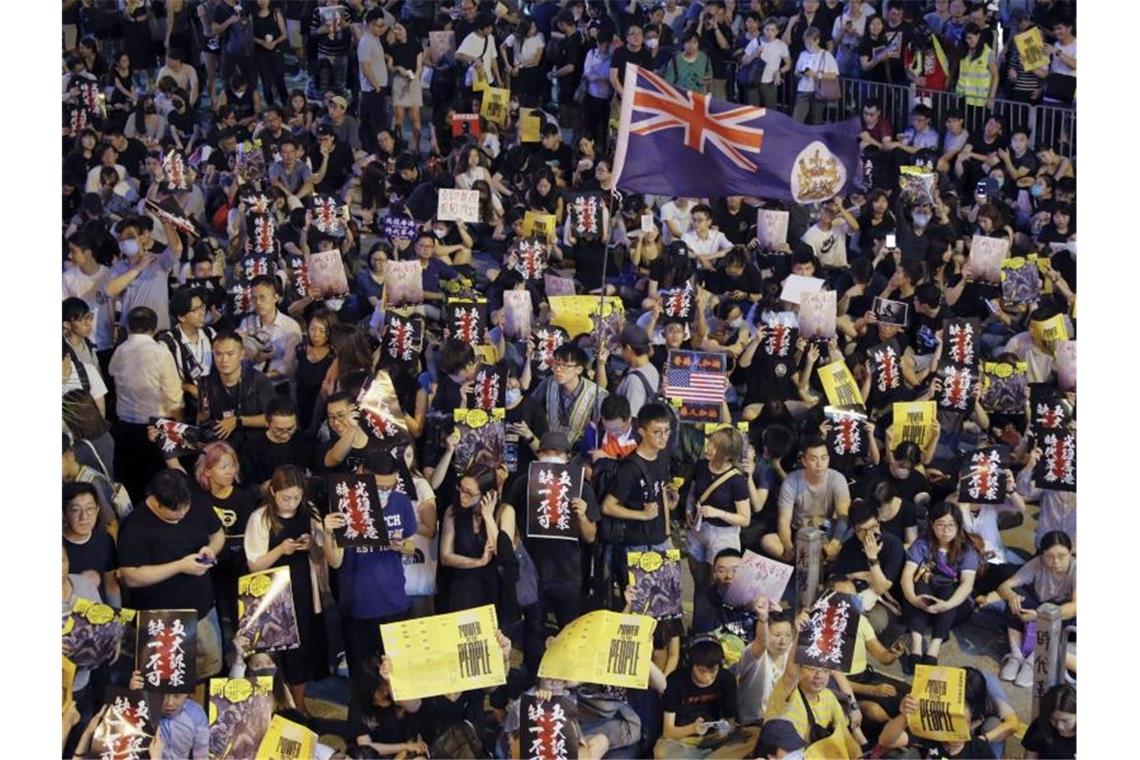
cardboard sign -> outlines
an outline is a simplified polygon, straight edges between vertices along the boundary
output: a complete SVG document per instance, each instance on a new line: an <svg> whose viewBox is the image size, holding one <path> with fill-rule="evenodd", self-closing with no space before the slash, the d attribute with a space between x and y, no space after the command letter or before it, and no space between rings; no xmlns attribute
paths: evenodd
<svg viewBox="0 0 1140 760"><path fill-rule="evenodd" d="M789 212L785 211L759 208L757 212L757 239L761 250L769 251L780 245L786 244L789 224Z"/></svg>
<svg viewBox="0 0 1140 760"><path fill-rule="evenodd" d="M479 115L475 114L454 114L451 118L451 133L453 137L459 137L466 135L477 138L481 136L481 124Z"/></svg>
<svg viewBox="0 0 1140 760"><path fill-rule="evenodd" d="M908 323L909 303L887 299L875 296L872 309L878 323L905 327Z"/></svg>
<svg viewBox="0 0 1140 760"><path fill-rule="evenodd" d="M624 305L618 296L598 296L576 295L574 296L553 296L548 298L551 314L551 324L564 329L572 339L581 335L591 333L594 327L594 323L591 317L595 315L608 316L616 311L624 313Z"/></svg>
<svg viewBox="0 0 1140 760"><path fill-rule="evenodd" d="M208 691L209 757L214 758L251 758L260 746L269 728L274 709L273 676L260 677L231 679L223 678L209 679Z"/></svg>
<svg viewBox="0 0 1140 760"><path fill-rule="evenodd" d="M238 580L238 622L236 635L243 637L246 643L242 650L246 652L268 652L297 649L301 644L294 601L289 567L276 567L242 576Z"/></svg>
<svg viewBox="0 0 1140 760"><path fill-rule="evenodd" d="M971 272L971 279L975 281L997 285L1001 283L1001 264L1008 257L1010 245L1008 240L1001 238L993 238L975 234L972 239L969 253L968 262Z"/></svg>
<svg viewBox="0 0 1140 760"><path fill-rule="evenodd" d="M919 701L919 711L907 714L907 730L914 736L940 742L962 742L970 740L970 726L966 719L965 706L965 670L961 668L937 666L916 665L913 686L910 693Z"/></svg>
<svg viewBox="0 0 1140 760"><path fill-rule="evenodd" d="M547 273L543 275L544 285L544 289L547 297L554 296L571 296L576 295L576 287L573 279Z"/></svg>
<svg viewBox="0 0 1140 760"><path fill-rule="evenodd" d="M893 440L896 446L905 441L910 441L916 443L920 449L924 449L929 439L934 433L934 425L937 420L936 401L898 402L893 404L893 426L898 431Z"/></svg>
<svg viewBox="0 0 1140 760"><path fill-rule="evenodd" d="M374 477L370 474L361 475L334 473L327 475L328 513L341 513L346 519L346 526L336 531L335 536L338 546L387 547L389 542Z"/></svg>
<svg viewBox="0 0 1140 760"><path fill-rule="evenodd" d="M403 362L410 362L421 353L423 344L424 330L424 319L417 315L406 316L392 311L386 311L384 319L384 329L383 350L390 358Z"/></svg>
<svg viewBox="0 0 1140 760"><path fill-rule="evenodd" d="M1071 430L1043 433L1039 445L1042 450L1042 455L1033 471L1034 483L1041 489L1068 492L1076 492L1076 436Z"/></svg>
<svg viewBox="0 0 1140 760"><path fill-rule="evenodd" d="M541 141L541 129L544 120L540 113L535 109L529 108L520 108L518 125L519 127L519 139L521 143L537 143Z"/></svg>
<svg viewBox="0 0 1140 760"><path fill-rule="evenodd" d="M1044 41L1041 31L1037 26L1032 28L1013 37L1021 63L1022 70L1028 72L1050 65L1050 55L1044 51Z"/></svg>
<svg viewBox="0 0 1140 760"><path fill-rule="evenodd" d="M388 307L394 307L408 305L417 305L423 303L422 266L418 260L408 261L387 260L384 264L385 298Z"/></svg>
<svg viewBox="0 0 1140 760"><path fill-rule="evenodd" d="M977 368L981 355L980 347L977 342L981 331L980 323L976 320L966 319L951 319L943 323L943 351L940 364L952 364L958 367Z"/></svg>
<svg viewBox="0 0 1140 760"><path fill-rule="evenodd" d="M821 290L826 281L819 278L790 274L784 281L780 297L782 301L798 305L802 303L803 294L817 292Z"/></svg>
<svg viewBox="0 0 1140 760"><path fill-rule="evenodd" d="M794 572L794 567L765 557L747 549L736 569L734 577L724 595L725 602L733 607L744 608L749 606L758 599L766 599L779 603Z"/></svg>
<svg viewBox="0 0 1140 760"><path fill-rule="evenodd" d="M483 343L487 330L487 299L481 296L471 298L447 298L451 337L472 345Z"/></svg>
<svg viewBox="0 0 1140 760"><path fill-rule="evenodd" d="M872 382L871 387L872 397L879 397L890 396L900 391L904 386L901 370L901 353L898 348L897 341L892 339L867 350L867 363Z"/></svg>
<svg viewBox="0 0 1140 760"><path fill-rule="evenodd" d="M320 291L322 298L347 295L349 291L347 277L341 252L337 248L322 252L313 252L308 255L306 265L309 287Z"/></svg>
<svg viewBox="0 0 1140 760"><path fill-rule="evenodd" d="M849 672L854 654L860 615L854 596L835 592L829 592L820 597L810 609L807 623L797 638L795 661L800 667L811 666Z"/></svg>
<svg viewBox="0 0 1140 760"><path fill-rule="evenodd" d="M489 413L481 409L461 410L453 410L454 419L460 432L460 441L451 459L456 473L464 472L474 463L482 463L494 469L504 461L505 441L504 409L498 408Z"/></svg>
<svg viewBox="0 0 1140 760"><path fill-rule="evenodd" d="M580 535L579 519L571 507L571 501L582 497L582 466L548 462L532 462L529 467L527 501L527 536L531 538L544 538L577 541Z"/></svg>
<svg viewBox="0 0 1140 760"><path fill-rule="evenodd" d="M554 696L549 701L540 699L532 694L524 693L520 699L520 723L519 734L521 757L527 760L575 760L578 756L578 736L575 727L578 718L577 701L573 695Z"/></svg>
<svg viewBox="0 0 1140 760"><path fill-rule="evenodd" d="M197 677L196 666L196 640L198 616L196 610L145 610L138 613L138 628L135 654L136 658L136 667L142 674L146 691L189 693L193 692Z"/></svg>
<svg viewBox="0 0 1140 760"><path fill-rule="evenodd" d="M477 224L480 220L480 196L478 190L467 190L447 188L439 189L436 218L442 221L460 221Z"/></svg>
<svg viewBox="0 0 1140 760"><path fill-rule="evenodd" d="M817 366L817 373L824 390L828 403L837 407L853 407L864 408L864 402L859 387L845 362L841 360L822 366Z"/></svg>
<svg viewBox="0 0 1140 760"><path fill-rule="evenodd" d="M835 290L822 291L806 292L801 295L798 326L800 336L810 340L825 341L836 337L837 302Z"/></svg>
<svg viewBox="0 0 1140 760"><path fill-rule="evenodd" d="M508 106L510 98L510 89L487 86L483 93L480 108L480 115L490 121L502 126L506 125L508 118ZM476 69L481 69L481 66L476 66Z"/></svg>
<svg viewBox="0 0 1140 760"><path fill-rule="evenodd" d="M724 353L688 351L669 349L664 380L663 394L677 410L679 419L683 422L707 423L719 421L727 387L727 359Z"/></svg>
<svg viewBox="0 0 1140 760"><path fill-rule="evenodd" d="M551 366L554 351L561 345L569 340L569 336L566 330L560 327L549 326L536 329L531 336L531 342L533 346L532 361L532 371L540 375L545 375L551 372Z"/></svg>
<svg viewBox="0 0 1140 760"><path fill-rule="evenodd" d="M274 715L258 749L254 760L308 760L313 757L318 737L316 733L304 726L286 719L279 715Z"/></svg>
<svg viewBox="0 0 1140 760"><path fill-rule="evenodd" d="M522 340L527 338L530 334L533 309L531 295L528 290L509 290L503 292L503 333L505 338L509 340Z"/></svg>
<svg viewBox="0 0 1140 760"><path fill-rule="evenodd" d="M1057 388L1063 392L1076 390L1077 352L1077 341L1064 341L1058 344L1054 356L1054 361L1057 378Z"/></svg>
<svg viewBox="0 0 1140 760"><path fill-rule="evenodd" d="M971 410L979 379L974 369L967 367L960 367L950 364L945 364L937 369L937 375L941 381L941 387L936 399L939 408L957 412L967 412Z"/></svg>
<svg viewBox="0 0 1140 760"><path fill-rule="evenodd" d="M392 661L391 684L394 700L410 700L456 692L482 689L506 683L506 673L502 653L497 640L498 622L493 604L452 613L419 618L408 621L380 625L380 633L385 651Z"/></svg>
<svg viewBox="0 0 1140 760"><path fill-rule="evenodd" d="M1002 299L1005 304L1016 305L1028 303L1039 300L1042 290L1042 280L1040 270L1033 262L1024 257L1017 257L1004 259L1001 266L1001 279Z"/></svg>
<svg viewBox="0 0 1140 760"><path fill-rule="evenodd" d="M681 552L677 549L669 549L664 552L650 551L641 552L627 551L628 584L633 587L633 598L630 605L631 611L636 614L647 615L660 622L672 621L679 623L682 617Z"/></svg>
<svg viewBox="0 0 1140 760"><path fill-rule="evenodd" d="M563 628L547 648L540 665L538 674L540 678L549 678L637 689L648 688L653 632L657 621L646 615L616 613L608 610L597 610L582 615Z"/></svg>
<svg viewBox="0 0 1140 760"><path fill-rule="evenodd" d="M1044 321L1031 320L1029 324L1029 331L1032 338L1050 355L1054 355L1058 345L1070 339L1063 315L1059 314Z"/></svg>
<svg viewBox="0 0 1140 760"><path fill-rule="evenodd" d="M82 598L75 598L71 612L63 623L62 648L69 660L79 667L92 668L109 663L114 656L127 625L135 618L135 611L128 609L116 609L108 605Z"/></svg>
<svg viewBox="0 0 1140 760"><path fill-rule="evenodd" d="M1008 480L1006 476L1007 454L1002 448L994 446L976 449L965 457L959 479L958 492L959 503L994 504L1003 504L1007 499Z"/></svg>
<svg viewBox="0 0 1140 760"><path fill-rule="evenodd" d="M1004 362L983 362L981 366L982 370L982 389L980 399L983 408L990 412L1023 413L1028 392L1027 363L1023 362L1010 363Z"/></svg>
<svg viewBox="0 0 1140 760"><path fill-rule="evenodd" d="M527 210L524 215L522 226L523 235L527 237L536 236L545 241L549 240L555 233L557 225L557 217L553 214L540 213L532 210Z"/></svg>
<svg viewBox="0 0 1140 760"><path fill-rule="evenodd" d="M150 747L157 731L162 712L162 696L157 693L149 693L141 690L132 691L118 687L108 687L105 702L107 709L92 735L88 756L116 760L131 760L150 757Z"/></svg>
<svg viewBox="0 0 1140 760"><path fill-rule="evenodd" d="M455 31L428 31L428 53L427 60L428 64L434 67L444 67L453 63L456 49Z"/></svg>

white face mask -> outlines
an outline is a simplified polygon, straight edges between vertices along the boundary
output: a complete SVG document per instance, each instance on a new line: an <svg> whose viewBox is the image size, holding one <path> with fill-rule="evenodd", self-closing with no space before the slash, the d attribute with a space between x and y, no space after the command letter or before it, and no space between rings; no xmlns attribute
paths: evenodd
<svg viewBox="0 0 1140 760"><path fill-rule="evenodd" d="M135 238L131 238L119 241L119 249L121 253L127 256L133 256L138 254L140 250L139 241Z"/></svg>
<svg viewBox="0 0 1140 760"><path fill-rule="evenodd" d="M341 298L330 298L325 300L326 307L332 311L339 311L343 305L345 299Z"/></svg>
<svg viewBox="0 0 1140 760"><path fill-rule="evenodd" d="M539 458L539 461L545 463L550 463L565 464L564 456L557 455L552 456L544 456Z"/></svg>
<svg viewBox="0 0 1140 760"><path fill-rule="evenodd" d="M739 329L743 324L743 320L742 316L737 318L729 321L729 326L734 329Z"/></svg>
<svg viewBox="0 0 1140 760"><path fill-rule="evenodd" d="M521 389L515 388L507 388L505 396L505 402L508 407L512 407L520 401L522 394Z"/></svg>
<svg viewBox="0 0 1140 760"><path fill-rule="evenodd" d="M931 219L931 216L927 214L919 214L917 213L913 215L913 219L915 226L920 227L924 227L928 225Z"/></svg>
<svg viewBox="0 0 1140 760"><path fill-rule="evenodd" d="M658 44L658 38L649 38L644 41L645 46L651 50L657 49Z"/></svg>

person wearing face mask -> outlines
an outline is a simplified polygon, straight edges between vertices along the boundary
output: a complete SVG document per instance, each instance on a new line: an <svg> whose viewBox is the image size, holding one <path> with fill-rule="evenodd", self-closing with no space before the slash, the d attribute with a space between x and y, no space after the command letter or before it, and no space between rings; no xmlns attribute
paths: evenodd
<svg viewBox="0 0 1140 760"><path fill-rule="evenodd" d="M582 550L594 542L601 511L592 486L583 480L581 494L569 501L579 532L579 540L575 542L530 535L524 524L519 527L525 549L534 562L538 585L538 608L527 611L524 643L524 657L529 681L535 679L547 636L545 621L548 614L553 611L560 629L576 618L582 612ZM569 444L565 433L552 431L544 434L538 444L538 462L565 464L570 461ZM503 499L524 522L527 518L530 473L522 471Z"/></svg>
<svg viewBox="0 0 1140 760"><path fill-rule="evenodd" d="M149 217L127 217L116 225L115 232L122 257L113 265L103 290L108 299L117 299L122 313L118 327L125 328L128 314L136 307L149 307L157 317L157 330L170 330L169 289L168 280L182 253L182 243L178 231L168 222L163 222L169 247L152 240L151 233L153 222Z"/></svg>

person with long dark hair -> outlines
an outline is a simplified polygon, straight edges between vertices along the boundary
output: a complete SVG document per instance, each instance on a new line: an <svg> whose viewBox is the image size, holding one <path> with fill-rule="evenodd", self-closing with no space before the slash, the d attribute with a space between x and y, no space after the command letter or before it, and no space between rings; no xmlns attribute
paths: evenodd
<svg viewBox="0 0 1140 760"><path fill-rule="evenodd" d="M1027 729L1022 742L1027 758L1075 758L1077 745L1077 699L1076 688L1069 684L1058 684L1045 693L1041 700L1039 714Z"/></svg>

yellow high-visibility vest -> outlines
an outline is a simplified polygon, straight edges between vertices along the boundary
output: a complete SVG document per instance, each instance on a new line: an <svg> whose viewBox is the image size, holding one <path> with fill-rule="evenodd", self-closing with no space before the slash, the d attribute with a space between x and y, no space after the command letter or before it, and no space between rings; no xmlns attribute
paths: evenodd
<svg viewBox="0 0 1140 760"><path fill-rule="evenodd" d="M991 53L991 48L987 45L982 49L982 54L975 59L971 59L968 55L963 57L960 63L956 93L965 97L967 106L984 106L989 96L991 80L989 65Z"/></svg>

